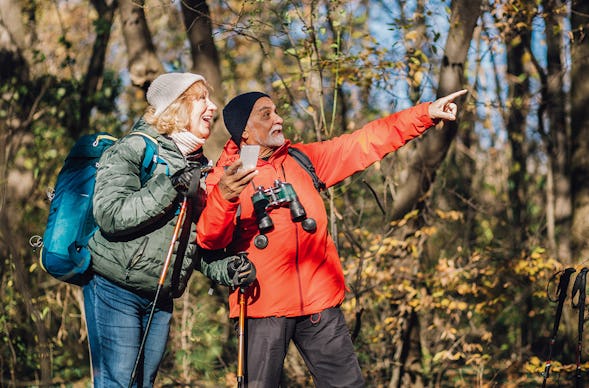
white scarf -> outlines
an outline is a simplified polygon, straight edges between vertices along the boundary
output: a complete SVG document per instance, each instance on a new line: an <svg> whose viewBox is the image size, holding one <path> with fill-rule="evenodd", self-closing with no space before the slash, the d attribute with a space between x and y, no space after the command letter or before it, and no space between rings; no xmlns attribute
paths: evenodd
<svg viewBox="0 0 589 388"><path fill-rule="evenodd" d="M173 133L170 135L172 139L175 143L183 155L187 155L201 148L204 143L205 143L205 139L200 138L196 136L187 130L182 130L184 131Z"/></svg>

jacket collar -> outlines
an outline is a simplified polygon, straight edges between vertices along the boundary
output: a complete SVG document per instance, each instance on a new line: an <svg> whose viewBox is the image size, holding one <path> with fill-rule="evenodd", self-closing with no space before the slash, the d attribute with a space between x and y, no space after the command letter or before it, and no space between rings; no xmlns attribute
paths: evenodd
<svg viewBox="0 0 589 388"><path fill-rule="evenodd" d="M161 134L152 126L147 124L144 120L142 116L134 125L131 132L142 132L157 140L156 141L165 149L174 152L180 152L171 137Z"/></svg>

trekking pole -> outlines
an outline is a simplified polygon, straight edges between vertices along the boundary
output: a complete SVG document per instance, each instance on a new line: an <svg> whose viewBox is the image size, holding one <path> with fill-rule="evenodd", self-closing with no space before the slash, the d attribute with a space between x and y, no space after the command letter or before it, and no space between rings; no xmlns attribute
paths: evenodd
<svg viewBox="0 0 589 388"><path fill-rule="evenodd" d="M237 377L238 387L245 387L244 374L245 348L245 328L246 306L246 301L245 288L240 287L239 292L239 305L240 309L239 316L238 348L238 358Z"/></svg>
<svg viewBox="0 0 589 388"><path fill-rule="evenodd" d="M158 283L155 296L145 330L135 362L128 387L131 388L135 381L139 363L143 352L147 337L154 314L159 294L164 284L173 253L175 244L177 239L185 217L188 200L189 199L185 196L182 202L177 222L174 229L171 241L163 266Z"/></svg>
<svg viewBox="0 0 589 388"><path fill-rule="evenodd" d="M570 267L562 271L556 272L548 282L547 291L548 299L553 302L558 302L557 306L555 319L549 344L549 351L547 360L545 365L545 369L543 373L542 372L543 378L542 388L546 387L547 380L549 376L551 365L553 347L555 343L563 307L566 297L571 275L575 272L574 268ZM552 299L548 290L550 284L560 273L560 277L556 292L557 299Z"/></svg>
<svg viewBox="0 0 589 388"><path fill-rule="evenodd" d="M579 312L578 319L578 341L576 353L576 372L575 387L580 388L583 386L582 381L582 377L580 365L581 365L581 358L583 334L584 316L586 293L586 276L589 269L585 267L583 267L575 280L572 291L572 304L573 308L578 308ZM578 292L578 297L576 305L574 299Z"/></svg>

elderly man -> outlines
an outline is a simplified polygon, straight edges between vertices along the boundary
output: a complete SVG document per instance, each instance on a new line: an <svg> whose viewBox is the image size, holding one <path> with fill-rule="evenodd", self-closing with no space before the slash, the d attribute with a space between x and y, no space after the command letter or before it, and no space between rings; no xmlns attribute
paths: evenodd
<svg viewBox="0 0 589 388"><path fill-rule="evenodd" d="M246 289L247 313L247 351L246 380L249 387L277 387L280 383L283 364L291 339L298 348L318 387L362 387L364 382L350 336L340 306L344 298L346 287L340 259L328 230L328 218L322 197L315 188L311 176L288 152L292 146L308 156L320 180L329 187L364 169L423 133L440 120L456 120L457 106L453 101L467 92L462 90L430 103L424 103L369 123L359 130L322 142L292 145L283 135L283 122L271 97L262 92L251 92L239 95L229 102L223 110L224 122L231 136L218 160L216 168L207 178L208 202L197 227L199 244L206 249L226 249L231 252L246 251L257 272L257 279ZM240 148L245 145L258 145L260 150L256 168L240 170ZM295 222L287 202L299 201L311 223ZM229 296L231 318L239 315L238 294L238 290ZM264 223L260 218L267 215L272 222ZM276 195L284 201L276 201Z"/></svg>

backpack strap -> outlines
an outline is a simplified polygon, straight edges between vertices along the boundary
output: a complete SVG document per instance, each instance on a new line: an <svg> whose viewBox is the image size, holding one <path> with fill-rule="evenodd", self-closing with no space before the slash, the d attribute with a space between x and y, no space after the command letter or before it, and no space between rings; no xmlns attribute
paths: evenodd
<svg viewBox="0 0 589 388"><path fill-rule="evenodd" d="M318 192L320 192L326 189L326 184L317 176L316 172L312 163L308 157L305 153L298 149L293 147L288 147L288 154L296 160L308 173L311 177L313 181L314 186Z"/></svg>
<svg viewBox="0 0 589 388"><path fill-rule="evenodd" d="M146 183L152 175L156 168L157 164L164 164L166 167L166 174L169 175L169 167L167 163L164 159L159 156L159 146L157 140L151 136L143 132L136 131L129 134L130 135L140 135L144 139L146 146L142 163L140 171L140 180L142 185Z"/></svg>
<svg viewBox="0 0 589 388"><path fill-rule="evenodd" d="M110 142L111 142L111 144L117 140L117 138L107 133L100 133L98 134L97 134L93 142L92 143L93 147L97 147L100 143L101 141L106 140Z"/></svg>

